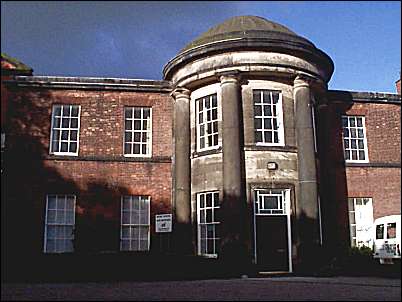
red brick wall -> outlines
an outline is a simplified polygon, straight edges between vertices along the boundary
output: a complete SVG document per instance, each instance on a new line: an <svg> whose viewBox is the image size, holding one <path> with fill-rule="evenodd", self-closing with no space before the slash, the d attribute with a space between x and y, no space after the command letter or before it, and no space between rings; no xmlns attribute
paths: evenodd
<svg viewBox="0 0 402 302"><path fill-rule="evenodd" d="M41 253L43 246L43 234L46 194L73 194L77 195L76 216L76 238L81 238L80 242L92 242L86 246L96 251L105 250L119 251L120 221L120 201L122 195L151 195L151 230L154 234L154 214L171 213L171 196L172 184L171 171L172 137L171 127L172 113L172 100L168 94L154 93L120 92L18 88L11 91L10 115L11 131L9 135L6 166L7 186L7 224L10 229L16 229L16 233L9 240L10 250L30 250L34 253ZM52 104L81 104L81 118L79 156L65 157L49 155L49 145ZM124 106L152 106L152 159L125 158L123 154ZM158 249L159 237L156 241L153 234L151 240L151 249ZM28 238L21 242L14 238ZM86 238L82 238L83 233L89 234Z"/></svg>
<svg viewBox="0 0 402 302"><path fill-rule="evenodd" d="M348 214L347 197L373 197L373 204L374 218L388 215L401 213L400 203L401 199L401 175L400 171L401 155L400 105L393 104L365 103L353 103L345 102L341 100L330 100L329 106L323 110L324 114L320 121L319 140L321 166L322 200L325 235L335 246L341 242L349 243ZM344 163L341 117L343 115L364 115L368 147L369 164L349 165Z"/></svg>
<svg viewBox="0 0 402 302"><path fill-rule="evenodd" d="M366 130L369 158L369 163L401 164L401 106L389 104L355 104L345 112L349 115L364 115L366 122ZM388 168L366 167L368 168L356 167L348 167L346 170L348 192L348 196L353 197L372 197L373 201L374 219L384 216L401 213L401 178L400 167Z"/></svg>

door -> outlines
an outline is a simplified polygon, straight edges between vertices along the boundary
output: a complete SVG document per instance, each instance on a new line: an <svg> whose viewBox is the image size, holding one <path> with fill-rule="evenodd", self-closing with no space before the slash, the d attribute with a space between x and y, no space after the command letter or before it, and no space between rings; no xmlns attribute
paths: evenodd
<svg viewBox="0 0 402 302"><path fill-rule="evenodd" d="M255 241L255 259L259 269L267 271L291 271L290 248L290 227L289 204L289 190L278 189L272 190L263 189L255 191L254 213Z"/></svg>

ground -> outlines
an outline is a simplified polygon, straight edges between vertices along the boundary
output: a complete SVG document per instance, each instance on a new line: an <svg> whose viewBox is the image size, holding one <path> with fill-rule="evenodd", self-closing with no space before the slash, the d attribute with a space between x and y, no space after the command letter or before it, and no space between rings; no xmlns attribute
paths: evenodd
<svg viewBox="0 0 402 302"><path fill-rule="evenodd" d="M141 282L102 282L60 283L3 283L1 290L1 300L37 300L41 301L48 300L161 300L167 301L188 300L248 300L273 301L304 300L363 301L367 300L376 301L401 301L401 278L349 277L331 277L327 278L286 276L288 277L244 278L217 280L173 281Z"/></svg>

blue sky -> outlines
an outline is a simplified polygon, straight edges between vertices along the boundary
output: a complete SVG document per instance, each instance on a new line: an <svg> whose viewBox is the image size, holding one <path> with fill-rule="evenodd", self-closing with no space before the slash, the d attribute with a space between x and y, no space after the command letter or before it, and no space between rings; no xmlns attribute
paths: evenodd
<svg viewBox="0 0 402 302"><path fill-rule="evenodd" d="M159 2L97 2L93 1L83 2L69 1L39 2L1 1L1 51L32 67L36 75L114 77L145 79L162 79L162 68L183 47L205 31L233 16L246 15L260 16L281 24L311 41L330 56L335 64L335 72L329 84L330 89L361 91L395 92L395 81L399 78L401 69L401 1L363 1L359 2L341 1L337 2L327 1L244 1L200 2L189 1L171 2L167 1Z"/></svg>

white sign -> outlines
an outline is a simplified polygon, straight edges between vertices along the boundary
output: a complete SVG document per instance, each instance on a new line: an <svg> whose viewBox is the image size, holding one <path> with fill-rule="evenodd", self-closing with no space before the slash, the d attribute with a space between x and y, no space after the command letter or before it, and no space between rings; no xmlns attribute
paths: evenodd
<svg viewBox="0 0 402 302"><path fill-rule="evenodd" d="M172 232L172 214L158 214L160 215L155 215L155 222L156 233L168 232Z"/></svg>

